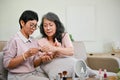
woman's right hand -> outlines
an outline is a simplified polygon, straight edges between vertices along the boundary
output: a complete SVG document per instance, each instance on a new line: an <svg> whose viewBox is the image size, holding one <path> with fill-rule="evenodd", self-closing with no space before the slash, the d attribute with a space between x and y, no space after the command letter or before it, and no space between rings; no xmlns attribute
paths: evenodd
<svg viewBox="0 0 120 80"><path fill-rule="evenodd" d="M55 41L54 45L57 47L61 47L61 43L59 42L58 41L55 37Z"/></svg>
<svg viewBox="0 0 120 80"><path fill-rule="evenodd" d="M38 53L39 51L39 49L37 48L30 48L26 53L27 57L30 57Z"/></svg>

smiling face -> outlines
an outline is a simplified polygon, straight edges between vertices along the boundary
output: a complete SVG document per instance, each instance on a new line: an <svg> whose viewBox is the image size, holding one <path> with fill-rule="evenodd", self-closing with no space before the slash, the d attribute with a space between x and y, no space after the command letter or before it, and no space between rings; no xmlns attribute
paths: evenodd
<svg viewBox="0 0 120 80"><path fill-rule="evenodd" d="M45 18L43 21L43 27L44 31L48 38L53 38L53 37L56 32L56 26L54 22L49 20Z"/></svg>
<svg viewBox="0 0 120 80"><path fill-rule="evenodd" d="M37 21L35 20L30 20L27 22L25 23L22 19L20 22L22 27L21 31L23 35L27 38L29 38L29 34L30 36L37 28Z"/></svg>

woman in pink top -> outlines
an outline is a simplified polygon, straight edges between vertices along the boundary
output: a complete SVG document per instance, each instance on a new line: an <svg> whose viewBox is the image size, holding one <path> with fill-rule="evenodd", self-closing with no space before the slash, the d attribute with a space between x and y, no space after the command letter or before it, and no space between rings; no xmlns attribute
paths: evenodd
<svg viewBox="0 0 120 80"><path fill-rule="evenodd" d="M45 62L51 60L51 57L49 56L41 56L42 53L39 51L38 44L36 40L30 37L30 36L37 28L38 16L36 12L29 10L25 10L27 11L24 11L20 17L19 22L20 26L20 30L11 38L7 45L4 49L3 51L4 53L4 57L3 62L4 66L8 71L8 79L6 80L48 80L48 78L37 76L38 74L36 70L35 71L35 67L39 66L41 62Z"/></svg>
<svg viewBox="0 0 120 80"><path fill-rule="evenodd" d="M45 70L43 70L47 73L45 74L49 74L48 75L50 79L50 80L54 80L55 79L55 75L54 78L50 78L52 77L54 77L49 75L51 75L59 73L58 71L57 73L53 71L59 70L60 67L58 66L63 64L59 61L64 60L66 60L62 63L66 65L68 64L66 64L68 61L69 59L69 63L72 59L71 56L73 56L74 52L74 49L70 38L68 33L66 33L63 25L59 19L57 15L51 12L50 12L46 14L45 14L42 19L42 21L40 25L40 31L42 35L42 38L38 40L39 46L40 44L41 52L42 50L44 54L53 56L53 60L47 64L43 64L44 66L42 66L42 70L44 68ZM51 71L53 73L48 72L46 72L52 70L53 68L57 70ZM57 65L57 69L55 66L53 65ZM55 63L60 63L59 65ZM44 67L46 66L50 66L48 67ZM47 70L45 69L49 69L51 70ZM71 66L73 66L74 62L73 64ZM72 67L68 67L70 68ZM67 71L67 68L66 69Z"/></svg>
<svg viewBox="0 0 120 80"><path fill-rule="evenodd" d="M72 43L68 33L64 32L65 30L63 25L56 14L50 12L48 13L47 14L43 16L42 21L40 27L40 31L42 35L43 38L39 40L39 45L40 43L41 49L42 51L48 53L48 54L52 54L54 57L58 57L71 56L73 55L74 51Z"/></svg>

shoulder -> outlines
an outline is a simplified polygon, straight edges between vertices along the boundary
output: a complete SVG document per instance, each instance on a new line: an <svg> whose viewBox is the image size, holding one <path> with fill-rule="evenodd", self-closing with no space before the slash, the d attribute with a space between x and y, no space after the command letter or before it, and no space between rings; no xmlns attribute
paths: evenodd
<svg viewBox="0 0 120 80"><path fill-rule="evenodd" d="M67 32L63 32L65 33L62 33L62 38L69 37L69 34Z"/></svg>
<svg viewBox="0 0 120 80"><path fill-rule="evenodd" d="M11 36L8 42L10 43L14 43L15 42L19 39L20 39L18 36L18 34L14 34L16 35Z"/></svg>
<svg viewBox="0 0 120 80"><path fill-rule="evenodd" d="M64 35L62 39L62 45L65 47L73 47L70 37L68 33L64 33Z"/></svg>
<svg viewBox="0 0 120 80"><path fill-rule="evenodd" d="M11 36L9 40L8 40L6 45L4 49L7 48L7 49L12 48L16 48L16 45L19 37L18 37L16 33L15 35Z"/></svg>

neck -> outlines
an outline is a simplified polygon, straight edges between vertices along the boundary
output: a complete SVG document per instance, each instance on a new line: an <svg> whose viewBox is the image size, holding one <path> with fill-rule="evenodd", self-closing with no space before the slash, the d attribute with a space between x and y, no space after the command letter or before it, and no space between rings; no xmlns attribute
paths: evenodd
<svg viewBox="0 0 120 80"><path fill-rule="evenodd" d="M52 41L53 43L53 37L47 37L48 41Z"/></svg>
<svg viewBox="0 0 120 80"><path fill-rule="evenodd" d="M23 35L28 39L29 38L29 34L28 36L22 29L20 30Z"/></svg>
<svg viewBox="0 0 120 80"><path fill-rule="evenodd" d="M50 44L54 45L54 41L53 38L47 38Z"/></svg>

